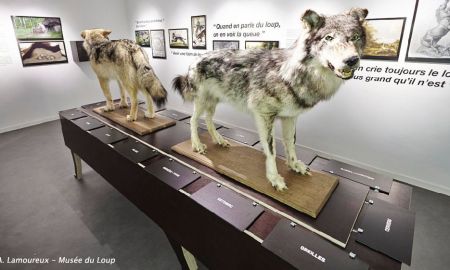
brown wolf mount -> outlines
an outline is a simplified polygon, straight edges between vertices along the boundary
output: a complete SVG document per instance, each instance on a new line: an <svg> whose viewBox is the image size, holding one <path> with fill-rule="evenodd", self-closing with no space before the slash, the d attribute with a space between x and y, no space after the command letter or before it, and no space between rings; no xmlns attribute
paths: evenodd
<svg viewBox="0 0 450 270"><path fill-rule="evenodd" d="M144 117L153 118L155 115L154 110L153 101L159 106L164 104L167 100L167 91L158 79L149 63L148 57L144 50L134 42L129 40L123 40L109 41L108 36L112 31L103 29L90 29L80 32L84 40L83 45L89 56L91 65L97 76L107 102L103 110L108 111L114 110L114 105L109 87L109 80L117 80L120 89L121 99L119 107L128 107L125 95L125 90L129 94L131 102L131 107L130 114L126 116L128 121L135 121L137 118L138 107L137 96L139 89L145 94L147 103L147 110Z"/></svg>

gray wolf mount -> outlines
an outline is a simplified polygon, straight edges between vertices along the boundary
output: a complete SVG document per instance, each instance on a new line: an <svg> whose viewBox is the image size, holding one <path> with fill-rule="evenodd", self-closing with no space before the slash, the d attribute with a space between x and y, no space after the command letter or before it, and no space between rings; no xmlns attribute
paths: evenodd
<svg viewBox="0 0 450 270"><path fill-rule="evenodd" d="M117 80L120 89L121 99L119 107L128 107L125 95L125 90L129 93L131 104L130 114L126 116L128 121L135 121L137 118L138 107L137 96L139 89L146 95L147 106L146 117L151 118L155 117L153 101L159 106L164 104L167 99L167 92L155 74L149 63L148 57L144 50L138 45L132 41L128 40L109 41L108 36L112 31L103 29L91 29L80 32L84 40L83 46L86 50L90 58L91 65L97 76L106 100L106 105L102 110L107 111L114 110L114 105L109 87L109 80Z"/></svg>
<svg viewBox="0 0 450 270"><path fill-rule="evenodd" d="M212 119L218 102L225 101L250 111L254 116L266 158L266 177L277 190L287 189L284 179L278 174L275 158L275 148L273 136L274 119L280 119L282 124L283 143L287 153L287 165L293 170L302 174L309 174L309 168L297 158L295 150L296 120L300 113L311 108L320 101L330 99L345 80L352 78L354 71L359 65L360 56L365 45L365 32L362 25L368 13L366 9L355 9L333 16L324 16L308 9L302 16L302 31L297 41L288 49L265 50L261 49L241 50L222 50L206 53L189 67L188 75L178 76L173 80L173 87L186 99L194 102L194 110L191 120L191 137L193 150L200 153L205 153L207 147L200 141L197 130L199 117L204 113L209 132L215 143L226 147L230 144L215 130Z"/></svg>

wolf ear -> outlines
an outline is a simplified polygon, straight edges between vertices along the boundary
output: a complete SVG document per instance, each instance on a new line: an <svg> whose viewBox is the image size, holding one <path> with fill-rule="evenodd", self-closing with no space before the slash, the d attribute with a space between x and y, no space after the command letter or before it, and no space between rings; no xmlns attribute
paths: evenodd
<svg viewBox="0 0 450 270"><path fill-rule="evenodd" d="M113 31L109 30L104 30L103 29L102 34L104 37L108 37L108 35Z"/></svg>
<svg viewBox="0 0 450 270"><path fill-rule="evenodd" d="M87 38L86 37L86 32L84 31L83 30L80 34L83 39Z"/></svg>
<svg viewBox="0 0 450 270"><path fill-rule="evenodd" d="M350 15L357 18L360 22L363 22L367 16L368 15L368 11L367 9L357 8L353 8L347 13Z"/></svg>
<svg viewBox="0 0 450 270"><path fill-rule="evenodd" d="M319 28L323 25L325 18L314 11L309 9L305 11L305 12L302 16L302 20L307 26L310 30L314 30Z"/></svg>

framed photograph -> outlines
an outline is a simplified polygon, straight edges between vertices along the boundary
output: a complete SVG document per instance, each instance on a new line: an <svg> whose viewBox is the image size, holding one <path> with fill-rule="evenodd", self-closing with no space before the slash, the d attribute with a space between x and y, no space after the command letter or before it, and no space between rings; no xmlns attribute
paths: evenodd
<svg viewBox="0 0 450 270"><path fill-rule="evenodd" d="M403 18L387 18L367 19L364 26L366 30L366 47L364 50L362 58L365 59L394 60L398 60L402 41L406 18L402 17Z"/></svg>
<svg viewBox="0 0 450 270"><path fill-rule="evenodd" d="M12 21L16 36L17 40L63 40L63 35L61 22L60 18L54 17L43 17L21 16L11 16Z"/></svg>
<svg viewBox="0 0 450 270"><path fill-rule="evenodd" d="M245 49L251 49L255 48L264 49L269 49L279 48L279 41L245 41Z"/></svg>
<svg viewBox="0 0 450 270"><path fill-rule="evenodd" d="M239 44L240 44L239 40L213 40L213 50L230 49L239 49Z"/></svg>
<svg viewBox="0 0 450 270"><path fill-rule="evenodd" d="M32 41L30 42L18 42L20 52L23 65L24 66L43 65L61 63L66 63L68 62L65 45L63 41Z"/></svg>
<svg viewBox="0 0 450 270"><path fill-rule="evenodd" d="M186 28L182 28L178 29L168 29L169 41L169 46L170 48L187 49L189 48L188 33L188 29Z"/></svg>
<svg viewBox="0 0 450 270"><path fill-rule="evenodd" d="M150 34L149 30L136 30L135 33L135 37L136 43L142 47L150 47Z"/></svg>
<svg viewBox="0 0 450 270"><path fill-rule="evenodd" d="M166 59L166 53L165 36L164 31L163 29L159 29L157 30L152 30L150 31L150 35L152 47L152 56L153 58L157 58Z"/></svg>
<svg viewBox="0 0 450 270"><path fill-rule="evenodd" d="M195 49L205 49L207 48L206 43L206 15L202 15L198 16L192 16L191 19L192 42L192 48Z"/></svg>
<svg viewBox="0 0 450 270"><path fill-rule="evenodd" d="M420 62L450 63L450 22L449 18L450 14L450 0L416 0L415 10L410 33L406 58L405 61Z"/></svg>

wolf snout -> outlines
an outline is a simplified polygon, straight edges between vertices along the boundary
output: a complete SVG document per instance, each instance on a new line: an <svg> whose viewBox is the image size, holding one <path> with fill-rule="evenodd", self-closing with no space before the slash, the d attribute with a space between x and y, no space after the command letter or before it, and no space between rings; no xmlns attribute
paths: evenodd
<svg viewBox="0 0 450 270"><path fill-rule="evenodd" d="M360 59L359 56L353 56L348 58L344 61L347 66L352 67L353 67L358 64Z"/></svg>

